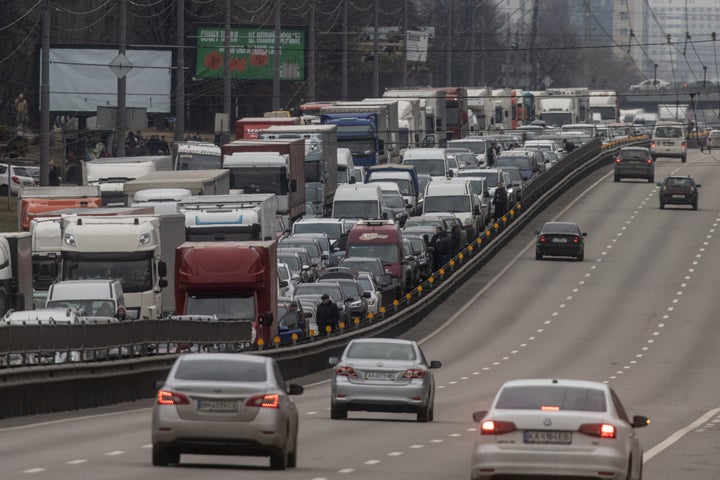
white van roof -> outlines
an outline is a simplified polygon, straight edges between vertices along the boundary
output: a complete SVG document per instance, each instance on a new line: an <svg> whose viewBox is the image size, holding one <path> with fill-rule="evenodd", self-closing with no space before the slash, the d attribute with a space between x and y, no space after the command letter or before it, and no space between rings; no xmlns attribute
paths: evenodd
<svg viewBox="0 0 720 480"><path fill-rule="evenodd" d="M446 150L443 148L413 148L405 150L402 160L411 159L431 159L446 158Z"/></svg>

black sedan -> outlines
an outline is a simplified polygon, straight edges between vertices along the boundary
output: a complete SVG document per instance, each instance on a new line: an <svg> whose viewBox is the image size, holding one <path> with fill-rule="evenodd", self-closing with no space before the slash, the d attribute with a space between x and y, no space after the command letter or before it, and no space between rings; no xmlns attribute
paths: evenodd
<svg viewBox="0 0 720 480"><path fill-rule="evenodd" d="M659 192L659 203L660 209L664 208L666 204L680 204L691 205L693 210L697 210L698 206L699 194L698 189L702 186L696 183L689 175L672 175L665 178L663 182L656 183L660 187Z"/></svg>
<svg viewBox="0 0 720 480"><path fill-rule="evenodd" d="M546 256L555 256L574 257L579 261L584 261L584 238L588 233L582 232L578 225L572 222L548 222L543 225L541 230L535 232L536 238L536 260L541 260Z"/></svg>

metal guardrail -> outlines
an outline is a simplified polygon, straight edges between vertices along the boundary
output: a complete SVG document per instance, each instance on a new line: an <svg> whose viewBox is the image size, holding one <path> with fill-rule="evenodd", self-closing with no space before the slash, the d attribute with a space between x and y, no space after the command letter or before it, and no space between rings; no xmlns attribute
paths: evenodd
<svg viewBox="0 0 720 480"><path fill-rule="evenodd" d="M282 348L269 347L252 353L272 356L276 359L286 379L295 378L327 368L327 357L339 354L350 339L360 336L397 336L416 325L431 311L453 293L455 287L474 274L540 211L567 188L600 166L610 163L619 147L630 144L639 145L647 143L647 137L630 139L612 146L605 146L595 141L574 152L525 187L523 203L518 203L501 219L479 235L473 242L432 276L404 297L397 300L379 316L366 319L326 337ZM153 383L164 378L178 354L155 355L151 356L98 362L15 368L0 370L0 418L91 407L153 397L155 393Z"/></svg>

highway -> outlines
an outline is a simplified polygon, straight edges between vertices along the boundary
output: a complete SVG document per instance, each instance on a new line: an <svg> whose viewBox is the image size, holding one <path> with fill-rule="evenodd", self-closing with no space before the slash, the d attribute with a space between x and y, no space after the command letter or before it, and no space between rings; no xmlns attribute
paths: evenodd
<svg viewBox="0 0 720 480"><path fill-rule="evenodd" d="M555 201L482 270L406 336L420 340L427 357L444 363L435 373L438 387L434 423L416 424L414 415L351 412L347 421L330 421L328 371L302 380L307 391L296 399L301 413L298 468L284 472L270 471L266 458L183 456L180 466L163 468L150 465L150 401L106 409L0 421L0 451L3 480L30 479L76 480L81 479L272 479L281 478L306 480L367 479L412 480L469 477L470 455L476 428L471 412L486 408L500 385L507 379L534 377L576 378L610 382L630 414L649 415L653 423L637 432L645 449L644 479L674 479L717 480L720 463L716 451L720 438L720 383L717 379L720 297L713 294L720 269L720 162L720 157L692 150L685 165L676 159L657 159L656 181L671 173L691 174L701 185L699 211L684 207L658 208L657 186L638 180L613 183L611 166L597 171ZM549 219L576 221L587 232L585 262L534 259L533 230Z"/></svg>

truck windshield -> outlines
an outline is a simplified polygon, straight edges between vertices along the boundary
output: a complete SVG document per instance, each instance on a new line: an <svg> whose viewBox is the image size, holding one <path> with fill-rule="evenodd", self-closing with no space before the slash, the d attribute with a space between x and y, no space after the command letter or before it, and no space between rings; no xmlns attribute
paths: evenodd
<svg viewBox="0 0 720 480"><path fill-rule="evenodd" d="M286 170L283 168L230 168L231 173L230 184L230 189L243 189L245 193L272 193L278 195L288 195L288 184Z"/></svg>
<svg viewBox="0 0 720 480"><path fill-rule="evenodd" d="M348 257L363 257L380 258L383 263L395 263L400 261L400 250L397 243L365 243L361 244L352 244L348 245L347 254Z"/></svg>
<svg viewBox="0 0 720 480"><path fill-rule="evenodd" d="M63 280L106 279L117 279L121 281L124 293L143 292L153 289L152 266L152 258L125 260L110 260L106 259L90 260L78 260L65 258L63 262Z"/></svg>
<svg viewBox="0 0 720 480"><path fill-rule="evenodd" d="M293 224L293 233L303 234L304 233L325 233L329 239L337 239L342 233L342 224L339 223L311 222L306 223L301 222Z"/></svg>
<svg viewBox="0 0 720 480"><path fill-rule="evenodd" d="M530 159L526 157L522 156L515 157L513 156L503 157L505 156L501 156L495 159L495 167L499 168L505 166L509 166L516 167L527 170L532 168Z"/></svg>
<svg viewBox="0 0 720 480"><path fill-rule="evenodd" d="M547 126L561 126L565 124L569 124L573 121L571 113L553 113L544 112L542 115L542 120L545 121Z"/></svg>
<svg viewBox="0 0 720 480"><path fill-rule="evenodd" d="M376 153L375 142L373 138L357 139L359 138L345 139L338 138L338 143L340 148L349 148L353 156L362 156L373 155Z"/></svg>
<svg viewBox="0 0 720 480"><path fill-rule="evenodd" d="M433 176L446 176L445 161L442 159L419 159L409 159L403 160L403 164L414 166L417 174L427 174Z"/></svg>
<svg viewBox="0 0 720 480"><path fill-rule="evenodd" d="M333 207L333 218L350 218L373 219L379 219L378 201L369 200L365 201L361 200L339 200L334 202Z"/></svg>
<svg viewBox="0 0 720 480"><path fill-rule="evenodd" d="M188 296L186 307L186 315L215 315L218 320L255 320L256 315L255 298L253 294L222 296L210 296L192 295Z"/></svg>
<svg viewBox="0 0 720 480"><path fill-rule="evenodd" d="M54 258L41 258L43 259L34 258L32 263L33 273L32 282L34 290L47 291L50 285L59 279L60 265L60 257L56 257Z"/></svg>
<svg viewBox="0 0 720 480"><path fill-rule="evenodd" d="M435 212L467 212L471 210L470 199L468 195L460 195L456 196L426 196L424 200L424 210L426 213Z"/></svg>
<svg viewBox="0 0 720 480"><path fill-rule="evenodd" d="M453 148L466 148L475 154L484 154L486 149L484 141L462 141L454 140L448 143Z"/></svg>
<svg viewBox="0 0 720 480"><path fill-rule="evenodd" d="M176 162L176 170L194 170L217 169L221 169L221 155L216 155L194 154L188 153L182 153L178 155Z"/></svg>

